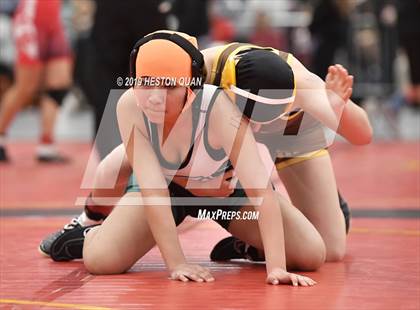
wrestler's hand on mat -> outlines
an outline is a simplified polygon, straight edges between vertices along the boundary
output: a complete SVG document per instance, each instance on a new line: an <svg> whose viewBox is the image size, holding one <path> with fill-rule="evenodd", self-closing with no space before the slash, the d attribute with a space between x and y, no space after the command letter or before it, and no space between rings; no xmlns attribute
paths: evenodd
<svg viewBox="0 0 420 310"><path fill-rule="evenodd" d="M325 86L328 91L328 96L332 104L336 104L338 100L342 105L346 103L350 98L352 93L353 81L353 76L349 75L346 69L342 65L337 64L329 67L327 75L325 81ZM334 94L338 96L337 98Z"/></svg>
<svg viewBox="0 0 420 310"><path fill-rule="evenodd" d="M234 170L232 169L222 175L222 180L218 177L205 181L197 181L189 180L187 189L194 195L200 197L227 197L233 193L238 179L234 174Z"/></svg>
<svg viewBox="0 0 420 310"><path fill-rule="evenodd" d="M213 277L208 269L199 265L193 264L180 264L173 269L170 273L170 279L175 280L184 281L182 282L187 282L191 280L197 282L210 282L214 281L214 277Z"/></svg>
<svg viewBox="0 0 420 310"><path fill-rule="evenodd" d="M312 286L318 283L308 277L292 273L290 273L285 270L281 268L274 268L268 275L266 281L267 283L275 285L282 284L291 284L294 286Z"/></svg>

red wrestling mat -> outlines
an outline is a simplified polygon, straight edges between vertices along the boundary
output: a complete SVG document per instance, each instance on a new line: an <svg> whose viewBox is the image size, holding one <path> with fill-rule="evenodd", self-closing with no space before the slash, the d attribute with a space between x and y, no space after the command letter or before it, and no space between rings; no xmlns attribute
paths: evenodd
<svg viewBox="0 0 420 310"><path fill-rule="evenodd" d="M410 142L405 143L399 142L379 143L361 147L356 147L346 144L339 143L334 145L331 149L332 156L337 179L337 183L343 195L352 208L387 209L408 209L412 208L417 209L420 207L420 143Z"/></svg>
<svg viewBox="0 0 420 310"><path fill-rule="evenodd" d="M169 281L159 254L155 248L126 274L110 276L92 276L85 271L82 262L56 263L38 253L37 244L44 236L62 225L68 218L26 218L2 217L0 221L1 246L0 251L0 309L61 309L65 308L78 309L210 309L218 308L235 309L419 309L419 265L420 220L389 220L355 219L348 243L348 254L343 262L326 264L317 272L305 274L314 278L319 284L312 288L264 285L264 266L245 263L214 263L209 261L208 256L212 246L227 233L212 222L188 221L183 224L181 240L185 253L189 260L209 267L216 278L216 282L205 284Z"/></svg>
<svg viewBox="0 0 420 310"><path fill-rule="evenodd" d="M420 223L418 217L407 219L377 219L357 218L352 221L348 252L344 262L324 265L317 273L306 273L320 283L312 288L281 286L275 287L264 284L265 271L263 266L244 263L221 264L210 262L208 257L213 244L228 234L214 223L187 221L183 226L181 238L185 252L190 261L200 263L210 268L216 278L215 283L205 284L176 282L168 280L160 255L155 249L135 265L128 274L113 276L92 276L85 271L82 262L55 263L39 254L37 247L41 239L67 222L69 217L44 217L50 212L61 210L79 212L74 206L75 198L87 193L79 189L84 171L91 150L88 144L62 144L61 148L65 154L72 157L71 163L66 165L59 164L41 165L34 160L34 144L15 143L9 150L13 162L8 165L0 165L0 204L3 215L0 220L0 308L11 309L32 309L36 308L57 309L65 308L78 309L101 309L105 308L134 309L232 308L246 309L419 309ZM331 150L339 186L344 196L356 211L370 209L419 210L419 143L394 143L355 148L344 144L335 145ZM18 218L9 216L15 211L23 211ZM37 217L24 216L36 209Z"/></svg>
<svg viewBox="0 0 420 310"><path fill-rule="evenodd" d="M8 208L17 209L61 208L74 206L75 199L84 192L79 189L91 150L91 144L81 143L62 144L59 148L63 154L67 156L71 159L69 163L65 164L55 163L42 164L37 162L35 158L35 144L25 143L16 143L8 146L9 156L12 161L8 164L0 164L0 205L2 209Z"/></svg>

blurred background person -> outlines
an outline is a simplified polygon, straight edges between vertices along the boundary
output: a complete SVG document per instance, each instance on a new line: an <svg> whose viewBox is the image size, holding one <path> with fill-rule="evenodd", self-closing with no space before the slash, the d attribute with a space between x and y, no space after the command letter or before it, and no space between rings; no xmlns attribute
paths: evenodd
<svg viewBox="0 0 420 310"><path fill-rule="evenodd" d="M375 0L373 2L375 15L377 20L378 29L378 33L380 60L379 64L382 69L382 72L380 82L384 87L382 91L383 96L386 97L390 96L395 90L395 86L394 65L397 54L398 45L397 32L397 11L395 5L396 0Z"/></svg>
<svg viewBox="0 0 420 310"><path fill-rule="evenodd" d="M0 161L8 161L5 143L5 134L16 113L20 111L23 107L31 103L38 97L42 108L42 132L39 145L37 149L37 158L41 161L61 161L66 160L58 152L54 144L54 125L58 109L72 84L72 53L61 22L61 2L57 0L44 1L36 0L21 0L17 7L13 22L13 33L15 42L16 56L14 71L14 82L2 97L0 105Z"/></svg>
<svg viewBox="0 0 420 310"><path fill-rule="evenodd" d="M409 65L410 80L409 84L404 91L404 99L409 105L420 107L420 1L416 0L397 1L398 15L398 26L399 44L404 50L408 59Z"/></svg>
<svg viewBox="0 0 420 310"><path fill-rule="evenodd" d="M227 16L222 13L226 13L225 6L224 7L225 1L211 1L211 4L209 8L210 35L211 40L213 44L217 45L219 43L226 43L234 41L236 35L236 31L234 23L232 19L229 15Z"/></svg>
<svg viewBox="0 0 420 310"><path fill-rule="evenodd" d="M255 45L272 47L276 49L283 50L287 50L286 40L282 32L272 26L272 23L270 17L267 13L262 10L257 10L255 18L255 24L252 31L250 35L250 42Z"/></svg>
<svg viewBox="0 0 420 310"><path fill-rule="evenodd" d="M351 11L351 0L321 0L315 7L311 24L309 25L309 29L312 35L314 42L314 46L312 67L312 71L320 77L324 79L328 71L328 67L334 63L334 58L335 54L340 47L346 44L348 36L349 15Z"/></svg>
<svg viewBox="0 0 420 310"><path fill-rule="evenodd" d="M196 37L198 42L198 46L202 49L207 47L210 43L209 30L209 19L208 12L209 0L173 0L173 6L171 12L175 15L178 20L178 24L177 31L187 33L192 36Z"/></svg>
<svg viewBox="0 0 420 310"><path fill-rule="evenodd" d="M89 74L89 84L87 93L88 101L93 104L95 117L94 125L96 136L96 148L101 159L107 155L113 148L121 143L118 131L116 126L115 107L117 100L110 100L107 106L107 100L111 90L118 88L127 88L122 85L117 85L117 77L124 78L129 77L129 55L136 41L148 33L166 28L166 21L167 11L162 1L156 0L141 1L135 0L124 0L117 3L113 0L95 0L96 10L94 17L93 25L90 35L91 47L86 47L90 53L88 57L91 69L85 74ZM99 128L101 132L97 135Z"/></svg>
<svg viewBox="0 0 420 310"><path fill-rule="evenodd" d="M0 67L0 103L4 94L7 90L12 85L13 81L13 70L12 70L14 59L14 53L15 55L12 33L11 19L18 3L18 0L11 0L9 1L0 1Z"/></svg>

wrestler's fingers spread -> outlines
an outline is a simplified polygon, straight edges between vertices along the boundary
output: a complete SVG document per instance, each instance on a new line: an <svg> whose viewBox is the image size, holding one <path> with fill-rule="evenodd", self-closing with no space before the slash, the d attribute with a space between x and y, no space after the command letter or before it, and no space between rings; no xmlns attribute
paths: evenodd
<svg viewBox="0 0 420 310"><path fill-rule="evenodd" d="M206 282L210 282L214 281L214 277L210 274L211 273L207 271L203 271L199 273L200 277L206 281Z"/></svg>
<svg viewBox="0 0 420 310"><path fill-rule="evenodd" d="M345 99L349 99L351 97L353 89L351 88L350 88L346 90L344 96Z"/></svg>
<svg viewBox="0 0 420 310"><path fill-rule="evenodd" d="M354 77L351 75L349 75L347 79L348 82L350 87L352 87L352 86L354 82Z"/></svg>
<svg viewBox="0 0 420 310"><path fill-rule="evenodd" d="M277 279L273 276L268 276L266 280L266 283L274 285L278 285L279 283L278 279Z"/></svg>
<svg viewBox="0 0 420 310"><path fill-rule="evenodd" d="M353 79L349 76L348 77L347 75L346 80L345 86L347 87L351 87L353 83Z"/></svg>
<svg viewBox="0 0 420 310"><path fill-rule="evenodd" d="M178 275L173 279L177 280L181 280L183 282L188 282L189 280L185 275L181 274Z"/></svg>
<svg viewBox="0 0 420 310"><path fill-rule="evenodd" d="M336 67L341 71L345 68L340 64L336 64Z"/></svg>
<svg viewBox="0 0 420 310"><path fill-rule="evenodd" d="M342 77L342 78L347 76L348 74L347 70L343 67L341 65L337 65L339 66L338 69L340 77Z"/></svg>
<svg viewBox="0 0 420 310"><path fill-rule="evenodd" d="M311 278L304 276L302 276L307 284L311 286L315 284L315 280L314 282Z"/></svg>
<svg viewBox="0 0 420 310"><path fill-rule="evenodd" d="M341 70L340 77L340 84L341 86L345 86L346 85L348 80L347 79L348 75L342 71Z"/></svg>
<svg viewBox="0 0 420 310"><path fill-rule="evenodd" d="M317 284L317 282L312 279L307 277L307 282L312 286Z"/></svg>
<svg viewBox="0 0 420 310"><path fill-rule="evenodd" d="M340 71L340 65L339 64L335 64L334 66L334 70L335 69L337 73L340 73L341 69Z"/></svg>
<svg viewBox="0 0 420 310"><path fill-rule="evenodd" d="M338 68L335 66L330 66L329 69L328 73L329 73L333 76L331 77L335 77L338 73Z"/></svg>
<svg viewBox="0 0 420 310"><path fill-rule="evenodd" d="M309 286L309 285L306 280L305 277L301 276L298 276L298 281L300 286Z"/></svg>
<svg viewBox="0 0 420 310"><path fill-rule="evenodd" d="M203 282L203 279L201 277L200 278L196 272L191 272L187 274L185 274L189 279L194 281L197 282Z"/></svg>
<svg viewBox="0 0 420 310"><path fill-rule="evenodd" d="M326 82L331 83L332 83L335 77L333 72L330 70L329 71L326 77Z"/></svg>
<svg viewBox="0 0 420 310"><path fill-rule="evenodd" d="M293 274L290 275L290 279L291 281L293 286L298 286L298 282L297 275Z"/></svg>

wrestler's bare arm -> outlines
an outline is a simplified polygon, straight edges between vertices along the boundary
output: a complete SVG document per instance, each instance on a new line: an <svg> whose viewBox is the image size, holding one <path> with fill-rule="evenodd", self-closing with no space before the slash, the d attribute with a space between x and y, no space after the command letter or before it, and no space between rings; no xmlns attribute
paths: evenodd
<svg viewBox="0 0 420 310"><path fill-rule="evenodd" d="M370 142L372 135L372 130L366 112L349 99L353 82L352 78L342 66L334 66L333 71L330 71L326 82L305 68L297 59L293 57L290 63L295 75L297 87L295 104L293 106L301 108L322 122L331 129L335 130L346 139L353 144L366 144ZM342 91L341 86L346 84L349 91ZM336 81L327 88L330 81L335 80ZM335 76L332 79L331 75ZM341 67L343 69L336 69Z"/></svg>
<svg viewBox="0 0 420 310"><path fill-rule="evenodd" d="M147 137L145 126L141 116L141 110L136 104L133 90L129 89L121 98L117 107L117 115L119 127L122 139L126 149L127 157L132 167L141 191L142 201L138 204L143 204L151 232L161 252L169 271L175 269L177 265L185 264L185 258L182 251L177 234L175 222L171 210L171 203L166 181L161 169L160 164Z"/></svg>

